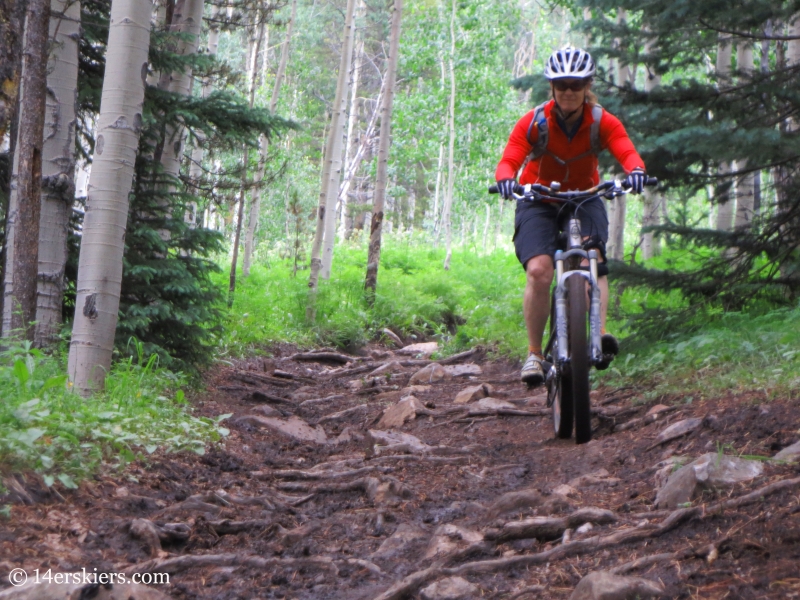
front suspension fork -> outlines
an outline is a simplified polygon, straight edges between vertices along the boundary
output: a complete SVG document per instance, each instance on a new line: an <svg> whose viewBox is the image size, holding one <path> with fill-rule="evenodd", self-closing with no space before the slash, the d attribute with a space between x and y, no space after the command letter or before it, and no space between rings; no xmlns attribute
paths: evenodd
<svg viewBox="0 0 800 600"><path fill-rule="evenodd" d="M557 350L556 361L559 368L569 362L569 353L567 327L566 282L567 278L573 276L583 277L589 284L589 291L590 303L589 308L590 330L590 359L593 364L597 364L603 360L601 344L601 320L600 291L597 272L598 256L597 250L593 249L587 252L581 249L572 249L566 252L558 250L555 256L557 283L555 291L555 323ZM579 256L589 260L589 271L577 270L565 271L564 261L571 256Z"/></svg>

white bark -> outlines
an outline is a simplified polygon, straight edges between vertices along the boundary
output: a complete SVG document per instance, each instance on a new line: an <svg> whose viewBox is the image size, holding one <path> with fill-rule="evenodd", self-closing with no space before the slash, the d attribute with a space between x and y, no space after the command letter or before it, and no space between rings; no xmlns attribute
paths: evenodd
<svg viewBox="0 0 800 600"><path fill-rule="evenodd" d="M81 23L80 1L52 0L49 30L49 38L54 41L48 64L47 85L48 89L42 161L42 184L38 255L37 307L34 343L41 348L53 342L60 331L70 212L74 199L75 146L79 38Z"/></svg>
<svg viewBox="0 0 800 600"><path fill-rule="evenodd" d="M196 142L192 150L191 159L189 170L189 178L192 185L198 186L202 176L202 163L204 155L204 146L205 136L202 131L196 131ZM208 41L206 49L206 53L211 56L215 56L217 52L219 39L219 27L213 20L217 18L219 10L218 6L212 5L210 14L211 18L211 22L208 33ZM192 227L196 224L197 202L191 202L191 210L186 213L186 219ZM206 78L202 83L201 92L200 96L204 99L211 93L212 87L210 80Z"/></svg>
<svg viewBox="0 0 800 600"><path fill-rule="evenodd" d="M439 222L439 211L440 191L444 160L444 145L442 142L439 147L439 154L437 162L433 210L432 216L434 240L434 248L436 240Z"/></svg>
<svg viewBox="0 0 800 600"><path fill-rule="evenodd" d="M626 213L626 196L620 196L611 201L609 205L609 237L607 254L610 259L619 260L624 259L624 240ZM617 59L616 64L616 82L619 88L632 83L630 66ZM627 19L626 10L618 7L617 14L617 22L622 25ZM615 44L620 45L621 41L617 39Z"/></svg>
<svg viewBox="0 0 800 600"><path fill-rule="evenodd" d="M381 107L381 120L379 144L377 173L370 230L370 237L367 266L365 281L365 288L372 298L376 290L382 238L382 228L384 212L384 203L388 178L388 159L391 140L391 124L401 24L403 0L395 0L392 13L390 40L387 58L386 79L386 90Z"/></svg>
<svg viewBox="0 0 800 600"><path fill-rule="evenodd" d="M448 117L449 140L448 145L448 170L447 187L445 193L442 214L442 221L445 232L446 255L443 266L444 270L449 270L452 250L451 211L455 182L454 154L455 136L455 101L456 85L454 68L455 60L455 30L456 0L452 0L451 20L450 24L451 44L449 61L450 81L450 93Z"/></svg>
<svg viewBox="0 0 800 600"><path fill-rule="evenodd" d="M750 172L741 176L737 184L736 199L735 228L747 227L752 220L754 213L755 187L755 173ZM750 78L754 71L754 55L752 43L743 42L737 45L737 70L745 80ZM746 170L747 164L747 158L736 160L737 170L742 171Z"/></svg>
<svg viewBox="0 0 800 600"><path fill-rule="evenodd" d="M265 135L261 135L259 141L259 163L255 179L256 186L253 193L253 198L248 218L248 226L246 234L243 262L243 276L249 276L254 246L254 239L260 216L260 209L263 191L259 184L264 180L268 151L268 141ZM293 0L290 19L288 23L285 37L282 47L281 56L275 80L269 108L270 112L274 114L285 75L289 55L292 33L296 15L297 0ZM267 72L267 52L265 51L263 71Z"/></svg>
<svg viewBox="0 0 800 600"><path fill-rule="evenodd" d="M342 55L339 70L339 76L336 95L333 108L333 115L330 134L331 140L328 147L330 151L327 156L329 177L327 181L322 183L325 188L325 216L321 271L320 276L326 280L330 278L333 255L336 238L336 211L339 194L339 188L342 177L342 168L343 146L345 130L345 110L351 82L351 68L355 35L354 13L355 5L355 0L348 0L345 24Z"/></svg>
<svg viewBox="0 0 800 600"><path fill-rule="evenodd" d="M660 221L660 205L663 200L662 195L651 188L645 187L643 194L643 206L642 227L658 225ZM648 260L654 256L660 254L660 240L654 236L653 232L647 232L642 234L641 246L643 259ZM645 92L650 92L661 84L661 75L647 71L645 85ZM652 42L648 41L646 45L646 53L649 54L654 50Z"/></svg>
<svg viewBox="0 0 800 600"><path fill-rule="evenodd" d="M260 16L261 21L251 36L248 51L248 61L247 65L248 75L248 89L249 107L253 109L255 102L255 93L258 79L259 63L259 55L267 33L263 16ZM245 238L243 262L243 277L249 276L252 257L254 238L259 216L260 206L260 195L254 187L251 191L250 209L248 213L248 222L245 234ZM242 184L243 190L247 185L247 172L249 167L248 160L245 160L243 166ZM256 170L255 179L258 179L261 173L260 163ZM249 157L249 152L245 151L245 157ZM264 143L260 139L260 146ZM259 157L263 156L260 151ZM241 195L243 200L245 196Z"/></svg>
<svg viewBox="0 0 800 600"><path fill-rule="evenodd" d="M731 165L725 161L719 163L718 172L720 183L715 194L717 205L716 230L730 230L733 224L733 217L735 209L735 197L732 193L732 187L727 189L727 181L724 177L731 172ZM732 48L730 35L720 35L718 44L716 62L716 73L721 89L730 85Z"/></svg>
<svg viewBox="0 0 800 600"><path fill-rule="evenodd" d="M67 372L76 389L84 394L103 387L105 376L110 367L119 306L125 233L134 165L142 122L142 108L150 35L150 3L133 0L112 0L105 73L97 129L95 152L90 179L79 262L75 316Z"/></svg>
<svg viewBox="0 0 800 600"><path fill-rule="evenodd" d="M176 53L180 55L190 55L196 53L199 45L203 11L203 0L177 0L175 7L172 31L190 36L192 38L179 40ZM164 174L173 178L177 178L180 170L180 164L185 142L185 129L178 123L168 123L165 129L164 145L161 157L161 163ZM159 86L171 92L185 96L189 96L191 92L192 72L188 69L162 76Z"/></svg>
<svg viewBox="0 0 800 600"><path fill-rule="evenodd" d="M339 239L345 239L347 232L348 214L347 216L348 192L354 171L352 168L357 147L355 132L355 127L358 120L358 106L359 102L358 95L360 76L364 61L364 36L356 32L356 45L354 53L355 61L352 71L352 80L350 86L350 97L346 133L344 166L345 172L344 179L338 191L337 203L339 217ZM359 0L356 9L356 19L362 16L365 8L365 0ZM381 103L377 104L374 114L378 112L377 107Z"/></svg>

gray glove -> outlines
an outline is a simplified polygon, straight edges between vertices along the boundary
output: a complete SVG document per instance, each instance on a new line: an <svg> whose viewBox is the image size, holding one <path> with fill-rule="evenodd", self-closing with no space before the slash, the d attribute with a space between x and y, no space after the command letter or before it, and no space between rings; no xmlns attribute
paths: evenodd
<svg viewBox="0 0 800 600"><path fill-rule="evenodd" d="M516 183L516 179L503 179L505 180L498 181L497 185L499 192L503 199L507 200L511 198L513 193L514 187Z"/></svg>
<svg viewBox="0 0 800 600"><path fill-rule="evenodd" d="M629 187L633 193L641 194L647 177L643 169L637 168L632 171L625 179L626 187Z"/></svg>

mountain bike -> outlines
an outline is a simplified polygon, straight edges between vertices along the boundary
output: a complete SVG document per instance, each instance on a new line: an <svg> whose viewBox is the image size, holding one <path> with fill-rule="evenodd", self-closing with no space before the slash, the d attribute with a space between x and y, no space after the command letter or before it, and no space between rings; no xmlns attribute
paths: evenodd
<svg viewBox="0 0 800 600"><path fill-rule="evenodd" d="M556 274L552 297L548 340L544 348L547 396L547 406L551 407L555 434L559 438L571 438L574 426L576 444L582 444L591 440L591 417L589 371L591 366L606 366L613 357L604 355L602 349L600 291L598 283L598 263L599 253L596 240L591 239L584 241L579 216L582 203L598 198L612 199L627 194L631 191L618 181L606 181L588 190L560 192L560 183L554 181L549 187L539 184L515 185L514 196L518 202L555 202L563 205L562 209L568 211L567 226L560 240L563 249L557 250L554 257ZM648 178L645 184L649 186L658 184L657 178ZM498 193L497 186L490 186L489 193ZM588 261L588 267L580 266L583 261Z"/></svg>

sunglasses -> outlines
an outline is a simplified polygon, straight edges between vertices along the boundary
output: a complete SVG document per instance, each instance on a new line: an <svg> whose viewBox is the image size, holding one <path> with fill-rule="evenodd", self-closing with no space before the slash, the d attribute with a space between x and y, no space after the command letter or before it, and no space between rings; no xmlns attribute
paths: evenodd
<svg viewBox="0 0 800 600"><path fill-rule="evenodd" d="M556 90L560 92L564 92L570 90L575 92L579 92L585 89L588 83L586 80L580 80L569 82L562 80L553 80L553 85Z"/></svg>

